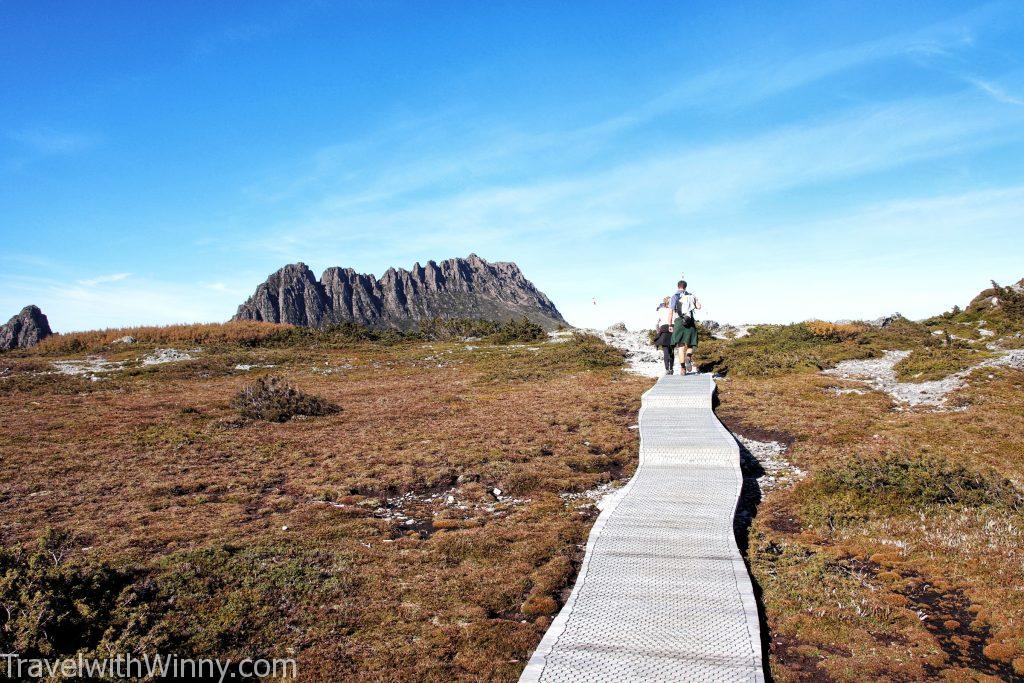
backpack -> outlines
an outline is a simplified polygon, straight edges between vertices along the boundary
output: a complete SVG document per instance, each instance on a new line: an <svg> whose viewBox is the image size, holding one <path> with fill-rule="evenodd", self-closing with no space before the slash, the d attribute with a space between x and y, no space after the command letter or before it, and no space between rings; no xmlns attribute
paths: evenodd
<svg viewBox="0 0 1024 683"><path fill-rule="evenodd" d="M674 312L682 324L683 328L691 328L695 326L695 320L691 311L683 312L682 309L682 300L677 302Z"/></svg>

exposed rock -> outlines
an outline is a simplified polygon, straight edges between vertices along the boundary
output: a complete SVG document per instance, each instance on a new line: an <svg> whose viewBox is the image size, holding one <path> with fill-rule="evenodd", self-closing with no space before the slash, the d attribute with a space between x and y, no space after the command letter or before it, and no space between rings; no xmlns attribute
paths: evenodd
<svg viewBox="0 0 1024 683"><path fill-rule="evenodd" d="M893 324L895 321L906 319L898 312L891 315L880 317L869 322L870 325L881 328L886 328Z"/></svg>
<svg viewBox="0 0 1024 683"><path fill-rule="evenodd" d="M37 306L29 305L22 309L20 313L12 317L7 323L0 327L0 350L9 350L17 348L27 348L33 346L52 334L47 318Z"/></svg>
<svg viewBox="0 0 1024 683"><path fill-rule="evenodd" d="M896 321L906 319L899 313L897 312L890 315L882 316L878 318L871 320L840 319L835 321L836 324L866 324L878 328L884 328L888 327Z"/></svg>
<svg viewBox="0 0 1024 683"><path fill-rule="evenodd" d="M137 341L132 335L127 335L116 339L111 343L116 344L133 344Z"/></svg>
<svg viewBox="0 0 1024 683"><path fill-rule="evenodd" d="M605 331L605 334L611 335L614 334L624 334L629 332L625 324L621 322L609 326Z"/></svg>
<svg viewBox="0 0 1024 683"><path fill-rule="evenodd" d="M191 353L171 348L156 350L142 358L142 365L148 366L193 359L193 353L197 353L199 349L193 349Z"/></svg>
<svg viewBox="0 0 1024 683"><path fill-rule="evenodd" d="M291 264L272 274L238 310L234 318L286 323L316 327L348 321L371 327L407 329L415 327L419 321L434 318L467 318L501 320L525 317L549 329L567 324L552 302L525 277L516 264L503 262L490 263L473 254L466 258L449 259L438 264L430 260L424 267L417 263L411 270L391 268L380 278L339 267L328 268L317 282L311 270L303 263Z"/></svg>

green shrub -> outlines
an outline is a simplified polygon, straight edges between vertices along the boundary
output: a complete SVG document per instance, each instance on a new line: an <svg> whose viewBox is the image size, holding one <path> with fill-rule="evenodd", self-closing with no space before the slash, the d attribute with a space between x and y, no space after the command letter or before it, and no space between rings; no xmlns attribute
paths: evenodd
<svg viewBox="0 0 1024 683"><path fill-rule="evenodd" d="M56 658L94 649L115 620L116 605L134 578L130 575L100 564L88 562L73 563L68 560L75 542L67 532L48 530L34 552L0 549L0 627L0 652L17 652L23 657Z"/></svg>
<svg viewBox="0 0 1024 683"><path fill-rule="evenodd" d="M320 347L330 348L348 346L359 343L373 342L391 344L407 340L410 334L394 330L378 330L347 321L318 328L296 326L282 329L252 343L253 346L285 347L300 346L315 348Z"/></svg>
<svg viewBox="0 0 1024 683"><path fill-rule="evenodd" d="M541 340L546 338L546 332L541 326L525 318L518 320L510 320L502 323L499 329L488 337L491 342L503 344L518 342L527 343Z"/></svg>
<svg viewBox="0 0 1024 683"><path fill-rule="evenodd" d="M935 505L958 505L968 507L994 505L1020 510L1024 499L1013 483L993 471L979 472L940 457L924 456L913 458L896 455L883 455L856 459L824 468L817 474L815 481L817 492L826 496L836 495L844 497L856 506L902 510L911 509L916 510Z"/></svg>
<svg viewBox="0 0 1024 683"><path fill-rule="evenodd" d="M483 338L501 331L501 323L489 320L483 320L468 318L432 318L420 322L415 336L425 340L436 341L456 340L474 337Z"/></svg>
<svg viewBox="0 0 1024 683"><path fill-rule="evenodd" d="M762 325L751 328L748 335L734 340L708 339L699 343L694 359L702 371L730 372L736 375L771 377L792 372L818 371L830 367L843 360L872 357L880 354L881 348L866 341L860 327L799 323L790 325Z"/></svg>
<svg viewBox="0 0 1024 683"><path fill-rule="evenodd" d="M992 280L992 286L994 294L997 298L999 307L1005 316L1011 320L1019 322L1024 320L1024 289L1019 289L1012 287L1007 287L1001 286Z"/></svg>
<svg viewBox="0 0 1024 683"><path fill-rule="evenodd" d="M278 376L271 375L257 379L253 384L246 387L232 399L231 404L243 417L274 422L286 422L296 415L319 416L334 414L340 412L341 408L325 399L307 394L298 390Z"/></svg>
<svg viewBox="0 0 1024 683"><path fill-rule="evenodd" d="M926 347L913 350L910 355L897 363L895 369L898 380L904 382L922 382L941 379L972 366L992 354L966 348L956 347L940 348Z"/></svg>

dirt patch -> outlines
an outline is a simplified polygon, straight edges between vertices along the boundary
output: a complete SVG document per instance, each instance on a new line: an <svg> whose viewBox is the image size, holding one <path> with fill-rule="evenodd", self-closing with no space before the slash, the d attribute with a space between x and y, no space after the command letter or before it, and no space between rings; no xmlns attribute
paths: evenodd
<svg viewBox="0 0 1024 683"><path fill-rule="evenodd" d="M773 639L771 645L771 652L773 657L785 667L786 672L796 680L811 683L831 683L834 679L824 670L819 666L819 658L807 652L807 646L792 638L780 637Z"/></svg>
<svg viewBox="0 0 1024 683"><path fill-rule="evenodd" d="M730 410L728 406L723 405L716 411L716 415L733 434L752 440L764 442L777 442L783 444L788 450L796 441L796 437L784 431L762 428L745 421L741 415Z"/></svg>
<svg viewBox="0 0 1024 683"><path fill-rule="evenodd" d="M960 589L941 590L913 571L903 571L903 575L908 578L916 579L909 588L898 592L910 601L912 607L919 615L928 631L935 636L949 660L949 665L963 667L1012 681L1016 676L1010 664L992 660L985 656L983 650L990 636L990 628L984 625L978 626L971 610L972 604Z"/></svg>

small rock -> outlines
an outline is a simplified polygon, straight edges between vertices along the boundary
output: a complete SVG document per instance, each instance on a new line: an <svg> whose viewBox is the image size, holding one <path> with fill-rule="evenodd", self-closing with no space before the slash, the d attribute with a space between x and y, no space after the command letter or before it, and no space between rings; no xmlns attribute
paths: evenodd
<svg viewBox="0 0 1024 683"><path fill-rule="evenodd" d="M116 344L133 344L137 341L132 335L126 335L116 339L111 343Z"/></svg>
<svg viewBox="0 0 1024 683"><path fill-rule="evenodd" d="M281 527L282 532L283 531L287 531L289 530L289 526L287 525L285 525Z"/></svg>
<svg viewBox="0 0 1024 683"><path fill-rule="evenodd" d="M605 331L606 334L623 334L628 333L628 329L623 322L619 322L608 327Z"/></svg>

